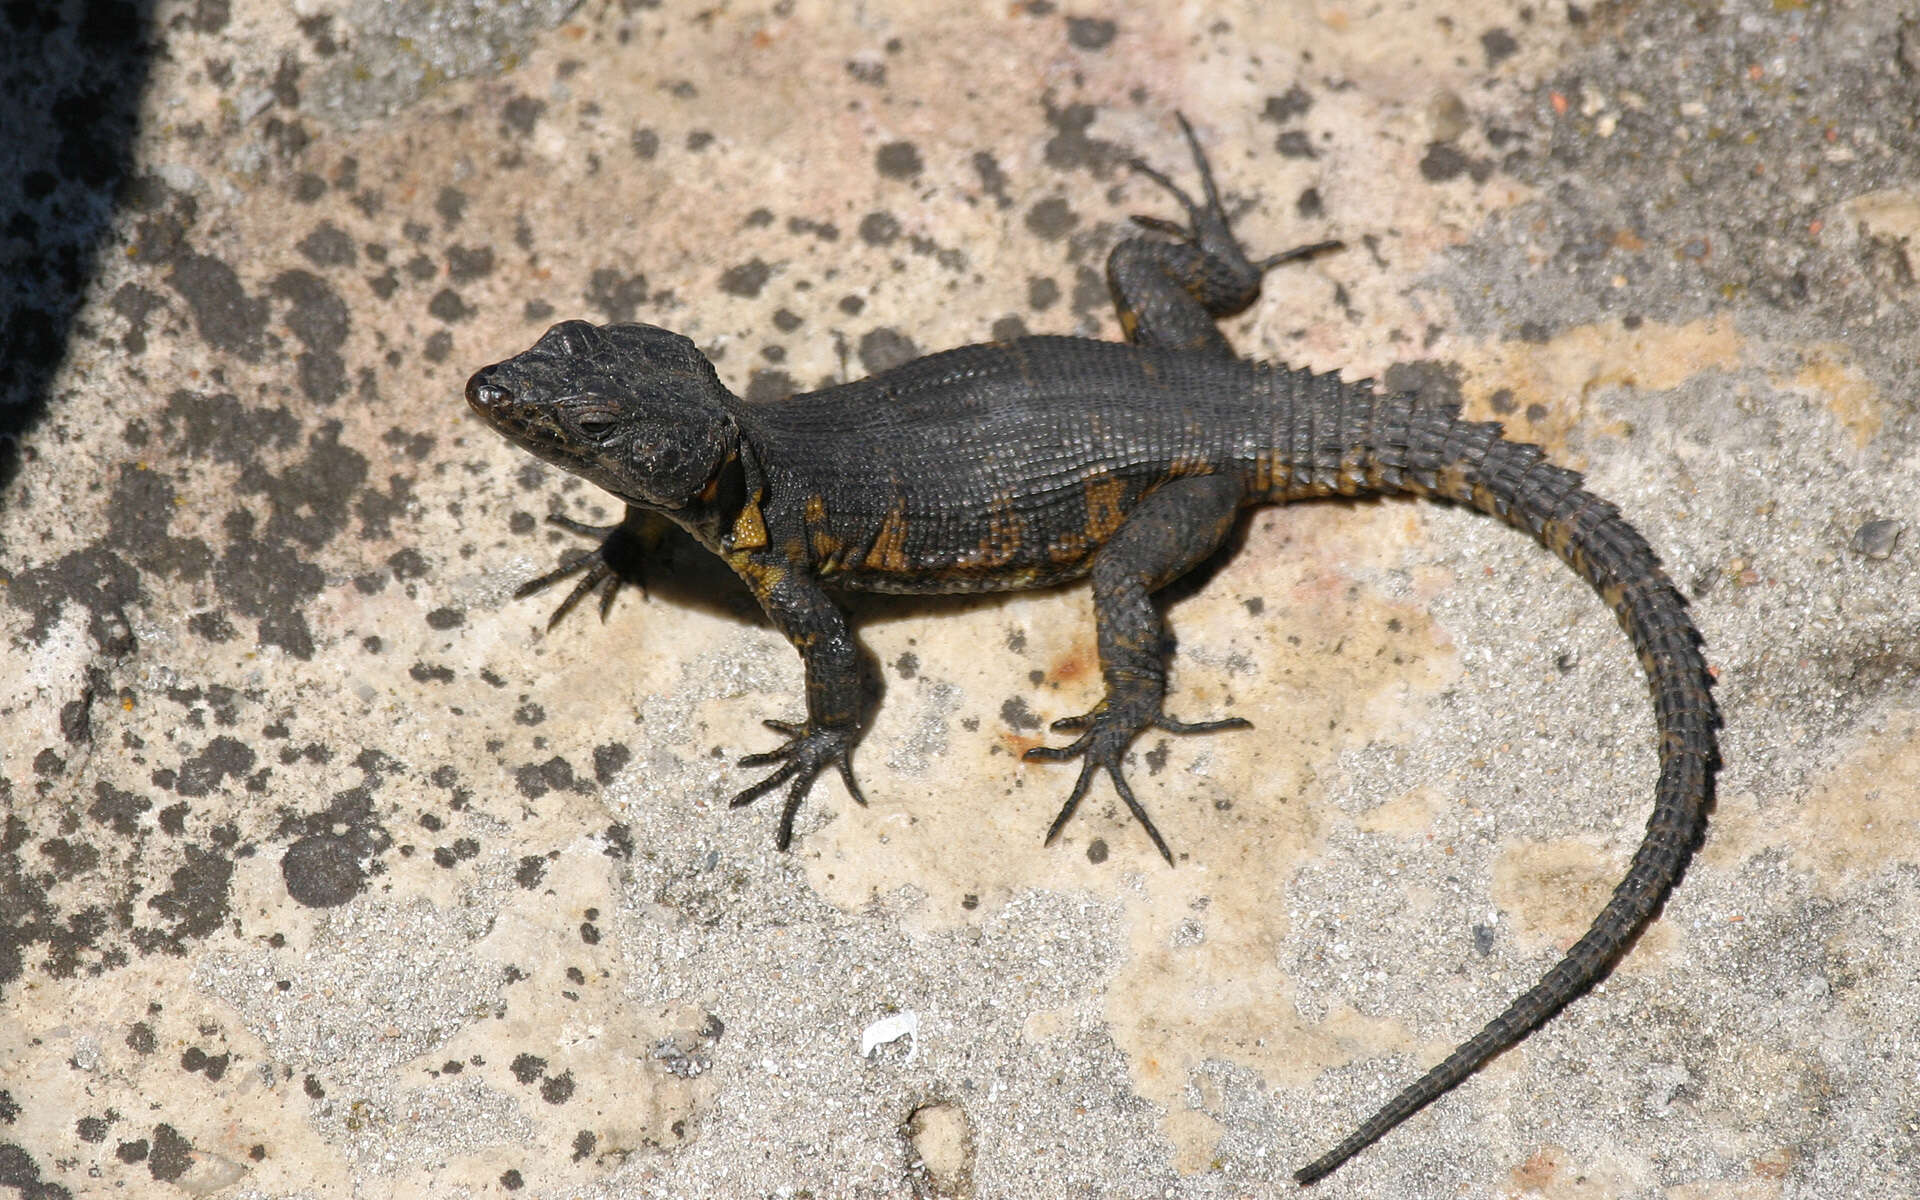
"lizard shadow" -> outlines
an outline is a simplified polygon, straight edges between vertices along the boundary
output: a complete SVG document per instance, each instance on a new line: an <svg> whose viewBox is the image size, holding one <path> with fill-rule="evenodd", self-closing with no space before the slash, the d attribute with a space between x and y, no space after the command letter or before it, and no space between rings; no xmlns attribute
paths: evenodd
<svg viewBox="0 0 1920 1200"><path fill-rule="evenodd" d="M644 579L647 600L768 628L770 624L748 587L716 556L678 526L666 525L657 546L646 556ZM993 591L937 594L892 594L834 589L834 596L844 605L853 626L863 688L863 719L870 719L885 697L888 676L883 664L858 633L868 627L934 618L944 614L1002 607L1029 593ZM1237 520L1227 538L1215 552L1154 595L1164 612L1206 589L1229 561L1244 551L1251 525L1250 512ZM640 562L615 560L610 563L625 584L641 583ZM1084 577L1042 589L1039 594L1058 593L1087 586ZM1332 496L1327 501L1350 509L1365 501Z"/></svg>

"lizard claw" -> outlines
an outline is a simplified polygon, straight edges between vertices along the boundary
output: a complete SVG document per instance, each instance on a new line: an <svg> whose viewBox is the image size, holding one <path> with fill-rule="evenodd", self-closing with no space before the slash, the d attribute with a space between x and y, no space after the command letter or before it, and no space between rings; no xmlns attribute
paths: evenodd
<svg viewBox="0 0 1920 1200"><path fill-rule="evenodd" d="M1243 718L1236 717L1189 723L1178 720L1162 713L1153 720L1154 727L1177 734L1208 733L1235 729L1252 728L1251 722Z"/></svg>
<svg viewBox="0 0 1920 1200"><path fill-rule="evenodd" d="M1084 745L1096 736L1090 732L1068 748L1037 747L1028 751L1025 757L1040 761L1061 761L1084 752L1086 758L1069 797L1049 827L1043 844L1051 845L1086 794L1096 773L1104 770L1112 781L1116 791L1170 867L1175 865L1175 860L1167 843L1144 808L1135 797L1126 781L1120 760L1121 748L1091 749ZM1041 750L1051 751L1042 755Z"/></svg>
<svg viewBox="0 0 1920 1200"><path fill-rule="evenodd" d="M1113 782L1114 789L1170 866L1175 861L1170 848L1126 781L1121 757L1141 730L1152 727L1179 734L1211 732L1251 727L1250 722L1238 717L1199 722L1184 722L1160 712L1143 722L1130 719L1104 701L1091 712L1054 721L1050 727L1057 732L1083 731L1072 743L1060 747L1036 746L1024 751L1023 759L1038 762L1063 762L1079 757L1085 759L1071 794L1046 832L1045 844L1051 844L1082 801L1097 773L1104 771Z"/></svg>
<svg viewBox="0 0 1920 1200"><path fill-rule="evenodd" d="M1153 216L1136 215L1131 218L1137 225L1169 236L1231 264L1237 264L1254 272L1255 279L1277 266L1344 248L1344 242L1328 240L1295 247L1250 263L1233 233L1207 158L1189 122L1178 112L1174 113L1192 156L1203 191L1198 201L1170 178L1139 157L1129 160L1130 167L1166 191L1185 212L1187 225Z"/></svg>
<svg viewBox="0 0 1920 1200"><path fill-rule="evenodd" d="M551 632L590 592L600 591L599 615L604 622L619 591L630 582L645 594L641 565L652 540L645 528L631 528L628 521L603 526L587 524L557 513L548 516L548 523L578 534L601 539L596 548L568 559L555 568L521 584L512 595L516 600L531 596L572 575L582 574L579 580L550 615L545 628Z"/></svg>
<svg viewBox="0 0 1920 1200"><path fill-rule="evenodd" d="M845 729L767 720L763 723L790 740L775 749L741 757L739 766L750 767L780 764L772 774L736 794L728 805L739 809L786 785L787 791L775 839L777 849L786 850L790 846L796 814L816 779L829 764L834 764L854 801L864 807L867 803L852 774L850 759L855 732Z"/></svg>

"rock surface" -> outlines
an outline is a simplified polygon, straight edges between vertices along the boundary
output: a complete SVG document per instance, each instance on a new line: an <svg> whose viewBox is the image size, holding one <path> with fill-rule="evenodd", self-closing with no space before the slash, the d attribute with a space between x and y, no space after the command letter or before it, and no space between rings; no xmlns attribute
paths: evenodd
<svg viewBox="0 0 1920 1200"><path fill-rule="evenodd" d="M659 322L695 337L738 391L766 399L951 345L1024 331L1116 335L1099 269L1132 212L1172 215L1130 155L1187 177L1173 112L1194 119L1257 251L1339 235L1350 249L1280 273L1231 335L1247 353L1448 394L1581 469L1643 529L1692 601L1719 679L1727 759L1710 839L1663 915L1601 989L1316 1189L1323 1196L1901 1196L1920 1175L1920 623L1913 597L1920 502L1915 28L1882 5L1461 4L1144 6L483 4L183 0L157 5L9 6L4 190L0 592L0 1180L25 1195L1262 1197L1535 978L1589 921L1641 834L1654 772L1644 686L1606 609L1544 551L1475 514L1407 504L1300 506L1251 518L1240 554L1176 600L1178 713L1249 716L1254 733L1142 742L1134 782L1181 856L1170 871L1104 789L1051 848L1039 843L1072 773L1018 762L1051 719L1089 707L1098 682L1085 594L856 604L885 695L859 760L870 809L823 784L788 855L771 849L772 810L727 811L764 718L795 715L800 665L716 564L677 546L641 594L541 633L550 603L509 594L578 543L541 518L613 519L615 504L506 446L465 410L463 379L566 317Z"/></svg>

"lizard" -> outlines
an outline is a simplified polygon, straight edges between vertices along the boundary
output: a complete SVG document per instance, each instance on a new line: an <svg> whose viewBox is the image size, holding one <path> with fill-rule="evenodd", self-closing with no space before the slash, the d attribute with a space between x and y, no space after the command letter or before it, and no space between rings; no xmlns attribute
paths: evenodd
<svg viewBox="0 0 1920 1200"><path fill-rule="evenodd" d="M1090 577L1104 695L1089 712L1052 723L1071 743L1027 749L1030 761L1080 761L1079 774L1045 837L1052 843L1102 773L1168 864L1174 854L1126 782L1124 755L1146 729L1196 734L1247 726L1242 718L1180 721L1163 708L1172 639L1153 595L1218 550L1245 508L1328 497L1406 496L1470 506L1528 532L1594 588L1615 613L1644 668L1656 717L1659 770L1652 813L1625 875L1584 934L1551 969L1469 1039L1294 1176L1303 1186L1323 1177L1535 1030L1603 978L1675 887L1706 830L1720 723L1698 629L1648 543L1619 512L1536 446L1508 439L1498 423L1464 420L1457 405L1236 355L1216 322L1252 305L1270 268L1338 247L1324 242L1254 261L1233 232L1199 138L1178 118L1202 189L1198 200L1142 160L1130 164L1178 203L1186 222L1136 216L1145 233L1118 242L1106 270L1125 342L1034 335L934 353L857 381L751 405L732 394L692 340L656 326L561 321L524 352L475 372L464 392L471 408L513 443L624 500L626 519L606 528L558 522L603 537L598 547L525 584L521 596L581 572L547 628L598 587L603 618L630 564L644 557L661 520L675 522L735 572L804 661L805 719L764 722L786 741L740 764L774 769L731 799L738 808L785 787L775 844L786 850L801 801L829 767L864 807L850 759L865 725L855 636L835 592L958 593L1039 588Z"/></svg>

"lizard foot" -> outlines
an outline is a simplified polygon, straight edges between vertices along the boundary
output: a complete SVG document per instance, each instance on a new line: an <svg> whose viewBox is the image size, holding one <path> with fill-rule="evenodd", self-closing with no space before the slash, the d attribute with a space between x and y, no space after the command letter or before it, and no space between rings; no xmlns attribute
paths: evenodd
<svg viewBox="0 0 1920 1200"><path fill-rule="evenodd" d="M629 582L641 588L644 595L643 562L659 539L647 521L630 519L607 526L590 525L556 513L547 518L549 523L581 535L600 539L598 547L563 561L558 567L523 583L513 593L514 599L524 599L570 576L581 573L580 579L550 615L545 628L550 631L585 597L598 589L600 616L604 622L619 591Z"/></svg>
<svg viewBox="0 0 1920 1200"><path fill-rule="evenodd" d="M772 774L739 793L730 802L730 807L741 808L790 782L776 837L776 847L786 851L792 839L792 829L797 811L816 778L830 764L836 766L849 793L859 805L867 805L851 771L850 756L858 731L841 727L815 727L809 723L800 725L768 719L762 723L790 740L774 750L741 757L738 766L750 767L780 764Z"/></svg>
<svg viewBox="0 0 1920 1200"><path fill-rule="evenodd" d="M1196 200L1164 174L1140 158L1130 159L1129 166L1168 192L1181 207L1187 216L1187 225L1148 215L1133 215L1132 220L1141 227L1167 235L1192 246L1238 272L1251 272L1251 282L1256 285L1259 278L1274 267L1343 248L1344 242L1329 240L1298 246L1257 261L1250 261L1231 227L1208 161L1185 115L1174 114L1190 148L1202 187L1202 202Z"/></svg>
<svg viewBox="0 0 1920 1200"><path fill-rule="evenodd" d="M1103 702L1092 712L1055 721L1050 728L1058 732L1081 731L1079 737L1065 747L1032 747L1023 754L1027 761L1062 762L1078 758L1085 760L1071 794L1049 828L1044 842L1050 844L1078 808L1098 771L1106 771L1116 791L1170 866L1175 863L1170 848L1125 780L1121 758L1138 733L1149 727L1180 734L1210 732L1250 727L1250 722L1240 718L1185 723L1160 712L1146 720L1136 720Z"/></svg>

